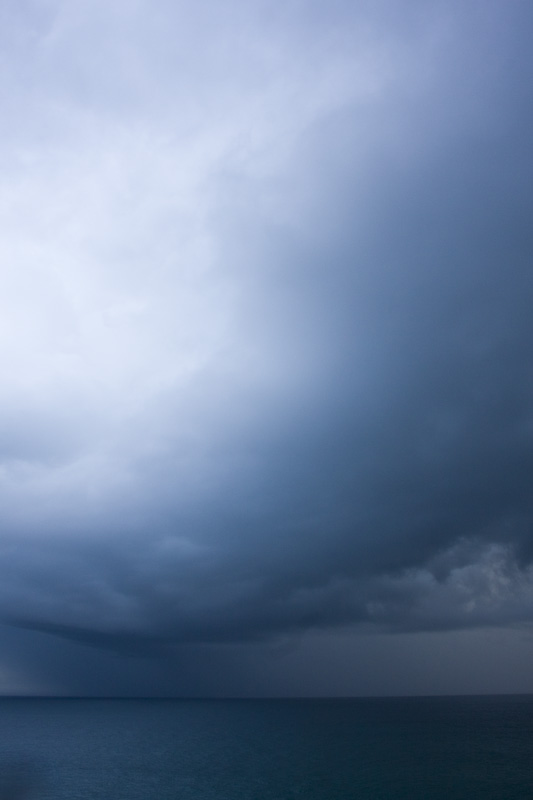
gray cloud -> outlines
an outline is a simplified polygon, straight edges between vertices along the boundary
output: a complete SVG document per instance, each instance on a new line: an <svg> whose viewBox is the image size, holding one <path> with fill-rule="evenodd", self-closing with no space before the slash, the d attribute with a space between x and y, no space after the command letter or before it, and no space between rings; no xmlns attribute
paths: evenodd
<svg viewBox="0 0 533 800"><path fill-rule="evenodd" d="M249 643L260 650L290 638L354 626L360 632L422 632L530 624L533 502L529 484L533 469L531 212L530 11L526 4L407 4L401 16L387 3L358 7L288 4L282 15L267 4L232 4L223 17L207 3L188 8L90 4L26 5L7 23L15 33L6 57L19 88L1 87L12 114L0 150L8 166L2 200L8 211L0 245L4 268L0 362L6 382L0 403L2 560L0 610L18 669L28 663L30 649L60 648L41 669L57 690L99 692L85 669L73 680L69 647L91 645L105 691L116 692L120 678L103 679L110 658L130 664L129 693L155 680L163 692L229 686L240 668L226 655ZM35 59L31 74L22 66L29 49Z"/></svg>

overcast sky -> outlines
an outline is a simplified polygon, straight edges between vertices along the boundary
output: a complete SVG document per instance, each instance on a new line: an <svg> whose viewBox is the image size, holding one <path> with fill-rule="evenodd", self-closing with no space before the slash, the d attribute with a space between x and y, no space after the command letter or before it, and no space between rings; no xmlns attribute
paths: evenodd
<svg viewBox="0 0 533 800"><path fill-rule="evenodd" d="M533 691L533 311L533 9L529 0L227 0L4 0L0 12L0 268L0 693L62 694L288 695Z"/></svg>

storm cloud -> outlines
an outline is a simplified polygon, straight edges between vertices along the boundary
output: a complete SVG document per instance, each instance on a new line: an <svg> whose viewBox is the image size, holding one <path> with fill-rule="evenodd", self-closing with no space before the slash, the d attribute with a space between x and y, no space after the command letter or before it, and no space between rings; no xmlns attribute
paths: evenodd
<svg viewBox="0 0 533 800"><path fill-rule="evenodd" d="M173 693L268 692L252 654L296 648L303 637L420 637L489 629L528 631L533 617L533 305L532 12L527 2L290 3L117 3L28 1L2 9L3 102L1 216L0 595L6 674L6 691L38 691Z"/></svg>

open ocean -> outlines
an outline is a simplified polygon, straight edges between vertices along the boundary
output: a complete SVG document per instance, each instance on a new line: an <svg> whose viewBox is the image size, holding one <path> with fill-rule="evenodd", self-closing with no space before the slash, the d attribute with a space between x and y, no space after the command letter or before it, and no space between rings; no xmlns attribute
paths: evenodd
<svg viewBox="0 0 533 800"><path fill-rule="evenodd" d="M177 798L184 800L332 800L392 798L466 800L494 798L500 800L533 798L533 696L499 696L491 697L274 700L182 700L0 699L0 799L42 798L48 800Z"/></svg>

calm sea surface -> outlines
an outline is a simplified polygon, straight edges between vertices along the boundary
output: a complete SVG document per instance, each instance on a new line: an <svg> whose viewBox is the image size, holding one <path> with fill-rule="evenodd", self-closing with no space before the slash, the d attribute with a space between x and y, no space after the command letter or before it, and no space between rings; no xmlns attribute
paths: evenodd
<svg viewBox="0 0 533 800"><path fill-rule="evenodd" d="M504 800L533 798L533 696L504 697L314 700L264 700L222 701L1 699L0 704L0 800L19 800L23 797L66 799L96 798L133 800L139 798L194 800L315 800L405 798L410 800L495 798Z"/></svg>

